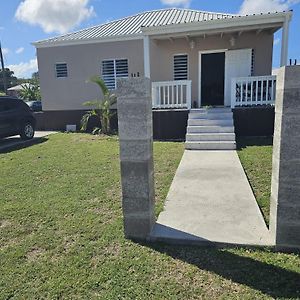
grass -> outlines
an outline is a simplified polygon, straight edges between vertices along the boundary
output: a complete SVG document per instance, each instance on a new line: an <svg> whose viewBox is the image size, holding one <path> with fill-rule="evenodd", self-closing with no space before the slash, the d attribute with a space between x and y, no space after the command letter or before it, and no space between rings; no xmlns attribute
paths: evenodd
<svg viewBox="0 0 300 300"><path fill-rule="evenodd" d="M300 256L295 254L274 253L267 249L253 250L236 248L232 249L217 249L135 243L123 238L118 148L118 141L114 138L101 138L80 134L57 134L45 139L43 143L17 151L0 155L0 299L180 299L300 299ZM154 143L157 213L161 210L163 201L183 152L183 143Z"/></svg>
<svg viewBox="0 0 300 300"><path fill-rule="evenodd" d="M251 184L252 188L267 224L269 224L270 204L271 183L272 165L272 137L260 137L262 138L252 137L254 138L248 137L250 138L240 138L238 141L238 151L239 157Z"/></svg>

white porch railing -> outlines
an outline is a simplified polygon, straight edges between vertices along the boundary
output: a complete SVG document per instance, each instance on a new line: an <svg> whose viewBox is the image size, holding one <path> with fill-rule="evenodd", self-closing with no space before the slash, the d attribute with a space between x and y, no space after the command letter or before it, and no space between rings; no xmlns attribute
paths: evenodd
<svg viewBox="0 0 300 300"><path fill-rule="evenodd" d="M232 79L231 98L231 107L233 108L239 106L248 106L271 105L275 105L276 87L276 76L259 76L257 77L246 77L236 78Z"/></svg>
<svg viewBox="0 0 300 300"><path fill-rule="evenodd" d="M172 108L184 108L191 109L191 85L192 81L188 80L181 80L180 81L152 82L152 102L153 108L159 108L163 109Z"/></svg>

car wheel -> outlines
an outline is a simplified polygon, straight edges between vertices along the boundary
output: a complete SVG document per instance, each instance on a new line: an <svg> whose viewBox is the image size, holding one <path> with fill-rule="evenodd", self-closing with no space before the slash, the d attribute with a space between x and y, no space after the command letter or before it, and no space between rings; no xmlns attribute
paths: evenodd
<svg viewBox="0 0 300 300"><path fill-rule="evenodd" d="M32 124L33 123L27 122L22 125L22 126L20 135L22 139L27 140L29 140L33 138L34 136L34 128Z"/></svg>

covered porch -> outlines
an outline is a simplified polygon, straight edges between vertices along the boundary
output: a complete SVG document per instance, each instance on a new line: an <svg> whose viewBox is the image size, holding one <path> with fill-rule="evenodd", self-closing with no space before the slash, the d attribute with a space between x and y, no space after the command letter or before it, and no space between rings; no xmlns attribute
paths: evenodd
<svg viewBox="0 0 300 300"><path fill-rule="evenodd" d="M291 19L291 12L264 15L237 17L208 21L200 23L196 22L184 24L169 25L157 27L143 27L144 41L144 66L145 76L152 79L152 97L153 109L189 109L207 106L243 107L252 106L271 106L275 104L276 86L276 76L272 76L272 58L274 33L282 28L281 51L281 66L287 65L289 23Z"/></svg>

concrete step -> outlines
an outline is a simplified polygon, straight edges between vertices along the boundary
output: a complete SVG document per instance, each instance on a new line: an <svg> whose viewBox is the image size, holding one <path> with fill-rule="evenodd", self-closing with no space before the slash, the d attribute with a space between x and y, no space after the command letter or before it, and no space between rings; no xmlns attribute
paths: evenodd
<svg viewBox="0 0 300 300"><path fill-rule="evenodd" d="M235 141L235 134L233 133L204 133L198 134L200 133L195 133L193 134L187 134L186 136L186 140L187 142L192 141L231 141Z"/></svg>
<svg viewBox="0 0 300 300"><path fill-rule="evenodd" d="M213 113L201 112L193 112L189 113L189 119L206 119L213 120L228 119L232 119L233 117L233 113L231 112Z"/></svg>
<svg viewBox="0 0 300 300"><path fill-rule="evenodd" d="M187 128L187 132L188 134L191 133L234 133L234 127L232 126L188 126Z"/></svg>
<svg viewBox="0 0 300 300"><path fill-rule="evenodd" d="M185 149L190 150L235 150L236 148L236 143L233 141L210 141L192 142L190 141L185 143Z"/></svg>
<svg viewBox="0 0 300 300"><path fill-rule="evenodd" d="M200 119L189 119L188 122L188 126L233 126L233 119L227 119L221 120L223 119L218 120Z"/></svg>
<svg viewBox="0 0 300 300"><path fill-rule="evenodd" d="M225 107L222 107L218 108L205 108L191 109L190 112L193 113L223 113L232 112L232 109L230 108Z"/></svg>

